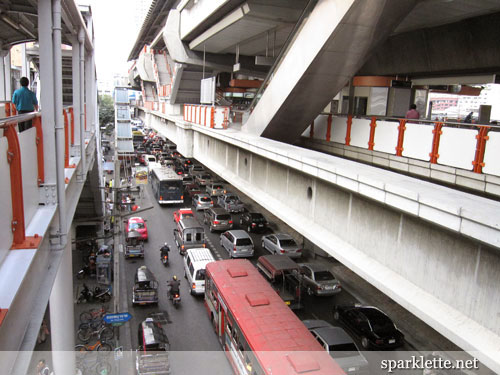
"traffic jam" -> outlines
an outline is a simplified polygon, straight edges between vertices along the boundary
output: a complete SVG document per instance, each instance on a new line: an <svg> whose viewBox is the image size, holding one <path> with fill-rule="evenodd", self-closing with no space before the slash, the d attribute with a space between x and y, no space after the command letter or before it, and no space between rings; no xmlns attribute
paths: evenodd
<svg viewBox="0 0 500 375"><path fill-rule="evenodd" d="M135 164L132 189L140 186L145 196L142 205L153 204L155 212L141 211L134 195L127 195L121 209L130 212L123 221L123 252L125 281L130 314L122 314L139 328L132 328L132 344L136 352L135 365L137 374L172 374L171 352L175 350L198 350L214 343L223 350L234 373L257 374L296 374L311 371L315 374L365 374L378 372L382 356L366 355L372 351L415 350L388 315L378 307L360 303L354 295L346 290L334 271L337 262L331 258L312 256L300 235L196 160L185 157L178 152L174 143L150 129L135 125L134 134ZM91 324L107 313L93 309L83 316L81 338L96 334L101 350L110 350L107 342L114 336L102 325L97 328ZM195 319L198 337L193 341L200 344L200 348L191 348L187 339L175 346L177 328L192 325ZM207 318L193 317L195 310ZM193 335L183 330L180 336Z"/></svg>

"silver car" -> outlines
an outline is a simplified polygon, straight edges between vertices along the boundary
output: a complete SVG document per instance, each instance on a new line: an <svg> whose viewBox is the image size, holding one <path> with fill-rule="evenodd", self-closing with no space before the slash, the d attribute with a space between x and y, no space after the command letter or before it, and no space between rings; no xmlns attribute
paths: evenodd
<svg viewBox="0 0 500 375"><path fill-rule="evenodd" d="M194 175L198 173L202 173L206 171L202 165L193 165L190 167L188 167L188 169L191 175Z"/></svg>
<svg viewBox="0 0 500 375"><path fill-rule="evenodd" d="M262 237L261 246L272 254L285 255L289 256L291 258L299 258L302 254L302 250L291 236L287 234L271 234Z"/></svg>
<svg viewBox="0 0 500 375"><path fill-rule="evenodd" d="M225 232L220 235L220 244L229 254L230 258L245 257L252 257L254 254L254 247L253 242L251 238L248 233L243 230L231 230Z"/></svg>
<svg viewBox="0 0 500 375"><path fill-rule="evenodd" d="M207 184L206 187L207 194L208 194L211 196L218 196L226 193L226 190L222 184L216 183L210 183L212 184Z"/></svg>
<svg viewBox="0 0 500 375"><path fill-rule="evenodd" d="M321 345L339 365L347 375L354 375L369 374L369 365L367 360L359 350L353 340L342 328L333 326L327 322L322 320L304 320L303 323L309 329L311 333Z"/></svg>
<svg viewBox="0 0 500 375"><path fill-rule="evenodd" d="M197 194L193 196L192 200L192 204L196 210L197 211L201 210L205 210L213 207L213 201L209 195L207 194Z"/></svg>
<svg viewBox="0 0 500 375"><path fill-rule="evenodd" d="M309 295L324 296L331 296L340 292L341 288L340 282L335 277L327 268L318 264L304 263L299 265L302 273L302 284L307 291Z"/></svg>
<svg viewBox="0 0 500 375"><path fill-rule="evenodd" d="M206 173L200 173L195 176L195 180L198 185L201 186L206 186L206 185L211 183L212 181L212 177L210 174Z"/></svg>

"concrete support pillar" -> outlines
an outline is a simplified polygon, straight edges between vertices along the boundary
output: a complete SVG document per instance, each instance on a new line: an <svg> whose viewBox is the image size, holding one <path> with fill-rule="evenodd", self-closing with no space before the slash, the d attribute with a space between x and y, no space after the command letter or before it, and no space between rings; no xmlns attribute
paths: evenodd
<svg viewBox="0 0 500 375"><path fill-rule="evenodd" d="M5 67L4 60L3 56L8 52L4 50L0 50L0 101L11 100L6 98L6 84Z"/></svg>
<svg viewBox="0 0 500 375"><path fill-rule="evenodd" d="M75 136L75 145L81 145L82 141L81 142L80 125L80 113L81 109L80 96L80 45L77 37L72 39L72 82L73 104L72 102L75 127L74 126Z"/></svg>
<svg viewBox="0 0 500 375"><path fill-rule="evenodd" d="M26 50L26 43L23 43L21 46L21 61L22 59L21 72L22 76L27 77L30 81L31 83L30 71L29 63L27 59Z"/></svg>
<svg viewBox="0 0 500 375"><path fill-rule="evenodd" d="M46 184L55 184L56 180L55 157L55 142L54 131L55 115L53 102L55 94L54 87L53 50L52 29L52 7L51 0L38 0L38 7L39 52L40 60L40 80L41 86L40 105L42 112L42 124L44 144L45 183Z"/></svg>
<svg viewBox="0 0 500 375"><path fill-rule="evenodd" d="M64 249L59 251L64 251L61 261L51 293L49 301L51 330L52 356L55 374L75 374L75 364L74 347L75 343L74 334L74 320L73 291L72 263L71 242L71 236L72 230L68 235L68 240Z"/></svg>

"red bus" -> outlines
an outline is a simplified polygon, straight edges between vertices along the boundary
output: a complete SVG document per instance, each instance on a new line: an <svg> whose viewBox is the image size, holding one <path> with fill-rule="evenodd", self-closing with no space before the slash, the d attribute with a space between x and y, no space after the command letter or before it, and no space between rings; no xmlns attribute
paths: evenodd
<svg viewBox="0 0 500 375"><path fill-rule="evenodd" d="M345 374L340 367L318 343L304 325L295 315L249 261L244 259L209 262L206 267L205 304L216 333L236 374L244 375L293 375L297 374L320 375L330 375Z"/></svg>

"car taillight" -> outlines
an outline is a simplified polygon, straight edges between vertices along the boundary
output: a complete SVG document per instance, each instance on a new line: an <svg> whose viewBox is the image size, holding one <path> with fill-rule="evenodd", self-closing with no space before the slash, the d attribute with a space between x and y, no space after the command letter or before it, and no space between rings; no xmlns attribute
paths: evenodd
<svg viewBox="0 0 500 375"><path fill-rule="evenodd" d="M220 222L216 220L212 222L214 223L212 224L219 224Z"/></svg>
<svg viewBox="0 0 500 375"><path fill-rule="evenodd" d="M163 198L164 197L160 196L160 200L163 200Z"/></svg>
<svg viewBox="0 0 500 375"><path fill-rule="evenodd" d="M254 227L257 225L254 223L252 223L251 226Z"/></svg>
<svg viewBox="0 0 500 375"><path fill-rule="evenodd" d="M198 206L201 205L201 202L198 202L197 204Z"/></svg>
<svg viewBox="0 0 500 375"><path fill-rule="evenodd" d="M181 195L181 199L184 199L183 195Z"/></svg>
<svg viewBox="0 0 500 375"><path fill-rule="evenodd" d="M202 247L205 248L206 246L206 244L203 244Z"/></svg>
<svg viewBox="0 0 500 375"><path fill-rule="evenodd" d="M233 252L236 252L237 250L236 246L233 247Z"/></svg>
<svg viewBox="0 0 500 375"><path fill-rule="evenodd" d="M318 291L324 289L324 286L318 286L317 289Z"/></svg>
<svg viewBox="0 0 500 375"><path fill-rule="evenodd" d="M383 340L382 339L378 339L374 342L379 345L383 344Z"/></svg>
<svg viewBox="0 0 500 375"><path fill-rule="evenodd" d="M233 221L231 220L229 220L229 224L233 224Z"/></svg>
<svg viewBox="0 0 500 375"><path fill-rule="evenodd" d="M196 289L196 284L194 283L192 283L192 289Z"/></svg>
<svg viewBox="0 0 500 375"><path fill-rule="evenodd" d="M226 194L226 190L224 190L223 193Z"/></svg>
<svg viewBox="0 0 500 375"><path fill-rule="evenodd" d="M213 201L210 201L210 204L213 204Z"/></svg>
<svg viewBox="0 0 500 375"><path fill-rule="evenodd" d="M181 248L184 249L185 247L185 245L181 245Z"/></svg>
<svg viewBox="0 0 500 375"><path fill-rule="evenodd" d="M302 250L303 249L299 249L295 252L301 252Z"/></svg>
<svg viewBox="0 0 500 375"><path fill-rule="evenodd" d="M181 175L183 173L179 171L178 174L179 175Z"/></svg>
<svg viewBox="0 0 500 375"><path fill-rule="evenodd" d="M281 249L280 251L283 255L285 252L285 250Z"/></svg>

